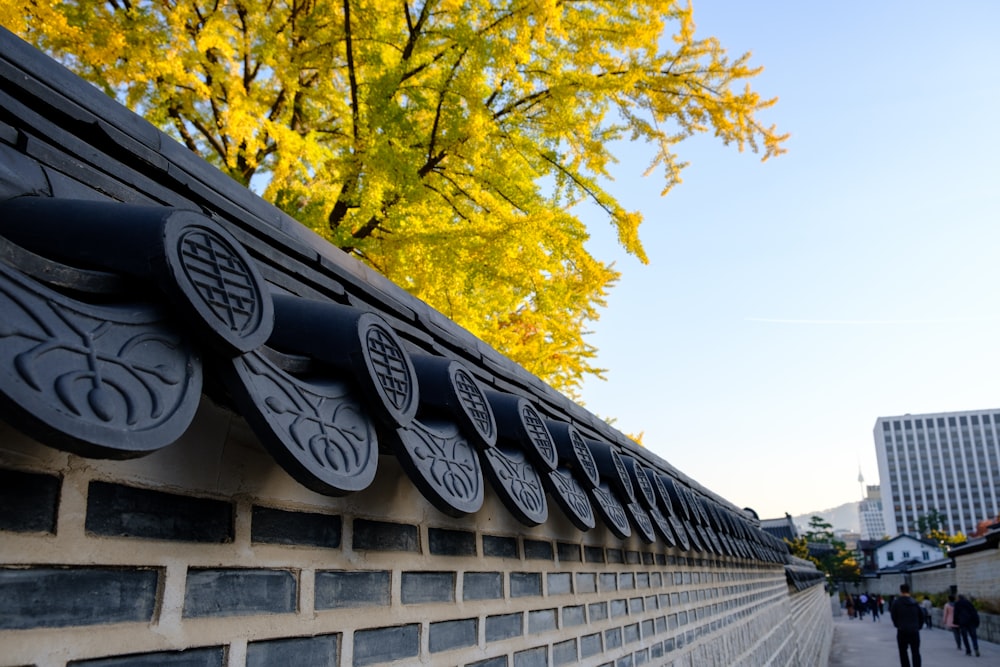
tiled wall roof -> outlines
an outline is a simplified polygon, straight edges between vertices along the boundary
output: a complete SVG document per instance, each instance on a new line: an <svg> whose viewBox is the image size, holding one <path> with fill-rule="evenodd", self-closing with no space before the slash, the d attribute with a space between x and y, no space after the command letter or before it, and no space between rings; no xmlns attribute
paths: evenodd
<svg viewBox="0 0 1000 667"><path fill-rule="evenodd" d="M54 62L0 28L0 416L42 442L86 457L131 458L168 446L187 429L203 394L241 414L277 462L297 481L320 494L343 495L365 488L374 477L380 453L394 454L422 494L439 510L455 516L477 511L488 482L512 514L526 526L545 523L553 503L582 531L602 522L623 540L635 531L647 543L659 541L688 550L784 563L788 553L780 541L753 526L743 513L520 368L423 303L334 248Z"/></svg>

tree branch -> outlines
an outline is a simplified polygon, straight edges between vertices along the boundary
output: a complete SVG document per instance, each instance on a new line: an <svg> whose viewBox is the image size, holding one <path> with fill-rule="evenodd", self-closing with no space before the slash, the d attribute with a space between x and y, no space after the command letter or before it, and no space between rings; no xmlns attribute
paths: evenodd
<svg viewBox="0 0 1000 667"><path fill-rule="evenodd" d="M514 101L494 113L493 117L498 120L525 105L530 108L543 99L551 95L551 88L546 88Z"/></svg>
<svg viewBox="0 0 1000 667"><path fill-rule="evenodd" d="M598 193L581 181L575 173L542 151L540 155L543 159L551 164L560 172L572 180L577 187L589 197L601 208L614 219L614 211L599 197Z"/></svg>
<svg viewBox="0 0 1000 667"><path fill-rule="evenodd" d="M358 85L354 59L350 12L350 0L343 0L344 16L344 27L346 56L350 90L351 104L352 108L351 110L353 129L352 133L356 143L360 133L360 112L358 96ZM357 145L355 142L355 150Z"/></svg>
<svg viewBox="0 0 1000 667"><path fill-rule="evenodd" d="M176 106L171 106L168 110L168 115L174 122L175 127L183 140L187 148L193 152L198 153L198 148L197 143L188 131L183 118Z"/></svg>

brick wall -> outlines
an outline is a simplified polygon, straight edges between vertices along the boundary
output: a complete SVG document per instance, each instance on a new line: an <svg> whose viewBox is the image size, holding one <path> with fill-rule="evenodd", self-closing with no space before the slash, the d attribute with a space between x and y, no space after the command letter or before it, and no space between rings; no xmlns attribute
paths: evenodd
<svg viewBox="0 0 1000 667"><path fill-rule="evenodd" d="M855 584L846 584L843 588L852 594L857 595L863 592L883 595L887 597L898 595L900 585L909 581L912 590L916 593L946 593L955 582L955 568L943 568L938 570L922 571L915 572L905 575L898 573L885 574L875 578L865 579Z"/></svg>
<svg viewBox="0 0 1000 667"><path fill-rule="evenodd" d="M793 643L797 652L796 659L793 664L813 664L822 666L828 663L833 634L833 628L830 623L831 613L831 598L827 594L823 586L814 586L804 591L791 594L791 610L789 615L792 620Z"/></svg>
<svg viewBox="0 0 1000 667"><path fill-rule="evenodd" d="M434 664L521 667L536 665L821 665L831 619L815 611L821 573L789 558L783 546L741 511L479 341L469 333L226 177L146 122L0 28L0 493L0 666L202 666Z"/></svg>
<svg viewBox="0 0 1000 667"><path fill-rule="evenodd" d="M1000 550L994 548L963 555L956 559L955 577L959 592L970 593L978 597L989 598L1000 600L1000 554Z"/></svg>
<svg viewBox="0 0 1000 667"><path fill-rule="evenodd" d="M798 593L788 586L782 565L686 552L633 539L621 541L600 527L583 534L559 516L532 530L519 525L491 497L477 514L456 520L433 510L389 457L382 457L375 483L365 491L341 498L320 497L297 484L273 463L238 417L204 402L192 429L174 446L140 460L119 462L84 459L38 444L6 426L0 426L0 664L51 667L67 665L320 665L433 664L524 667L535 665L671 664L824 665L830 638L829 607L820 585Z"/></svg>
<svg viewBox="0 0 1000 667"><path fill-rule="evenodd" d="M888 574L875 578L867 579L860 583L846 585L845 589L856 594L864 591L892 595L898 594L898 586L908 580L912 590L919 593L944 593L954 588L960 592L980 598L1000 599L1000 577L996 576L1000 568L1000 550L994 548L960 554L953 558L954 566L930 570L914 571L905 576L901 574Z"/></svg>
<svg viewBox="0 0 1000 667"><path fill-rule="evenodd" d="M913 572L911 575L911 588L914 592L931 594L948 592L956 582L956 569L948 567L934 570Z"/></svg>
<svg viewBox="0 0 1000 667"><path fill-rule="evenodd" d="M853 595L858 595L864 592L867 593L880 594L886 597L899 594L899 585L905 582L903 575L899 574L887 574L876 578L864 579L860 582L856 583L850 583L842 585L843 590L849 592Z"/></svg>

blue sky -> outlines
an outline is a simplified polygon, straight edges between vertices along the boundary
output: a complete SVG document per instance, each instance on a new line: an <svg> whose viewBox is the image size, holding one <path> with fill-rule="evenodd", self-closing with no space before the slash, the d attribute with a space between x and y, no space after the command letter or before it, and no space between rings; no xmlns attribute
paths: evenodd
<svg viewBox="0 0 1000 667"><path fill-rule="evenodd" d="M780 101L762 117L790 134L788 153L766 163L706 136L682 143L677 150L690 164L680 185L663 199L657 177L640 178L649 158L640 145L623 147L612 188L626 206L644 212L641 234L651 261L645 266L615 248L610 226L595 213L586 212L593 252L623 273L589 339L600 351L597 364L609 370L606 381L587 381L582 396L585 406L629 433L644 432L644 445L728 500L770 517L820 510L860 498L859 465L868 484L878 481L872 429L878 416L1000 407L1000 166L1000 3L990 1L706 2L694 2L696 34L717 36L732 56L751 50L753 63L766 67L752 87Z"/></svg>

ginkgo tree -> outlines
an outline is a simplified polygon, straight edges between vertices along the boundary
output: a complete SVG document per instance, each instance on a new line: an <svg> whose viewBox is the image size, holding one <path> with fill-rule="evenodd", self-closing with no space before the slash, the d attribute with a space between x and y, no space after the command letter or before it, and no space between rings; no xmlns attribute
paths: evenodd
<svg viewBox="0 0 1000 667"><path fill-rule="evenodd" d="M663 195L681 180L676 144L697 133L712 133L724 143L758 151L764 159L781 153L784 136L757 118L775 100L762 98L747 83L761 70L749 64L749 54L731 59L716 39L696 37L690 5L661 0L7 0L0 9L2 23L140 113L243 184L257 188L269 200L346 251L352 253L563 392L573 395L586 374L601 374L585 334L619 273L585 248L588 233L575 205L589 201L615 227L621 247L643 262L648 261L638 235L641 215L608 193L615 148L624 139L649 145L649 173L658 176Z"/></svg>

